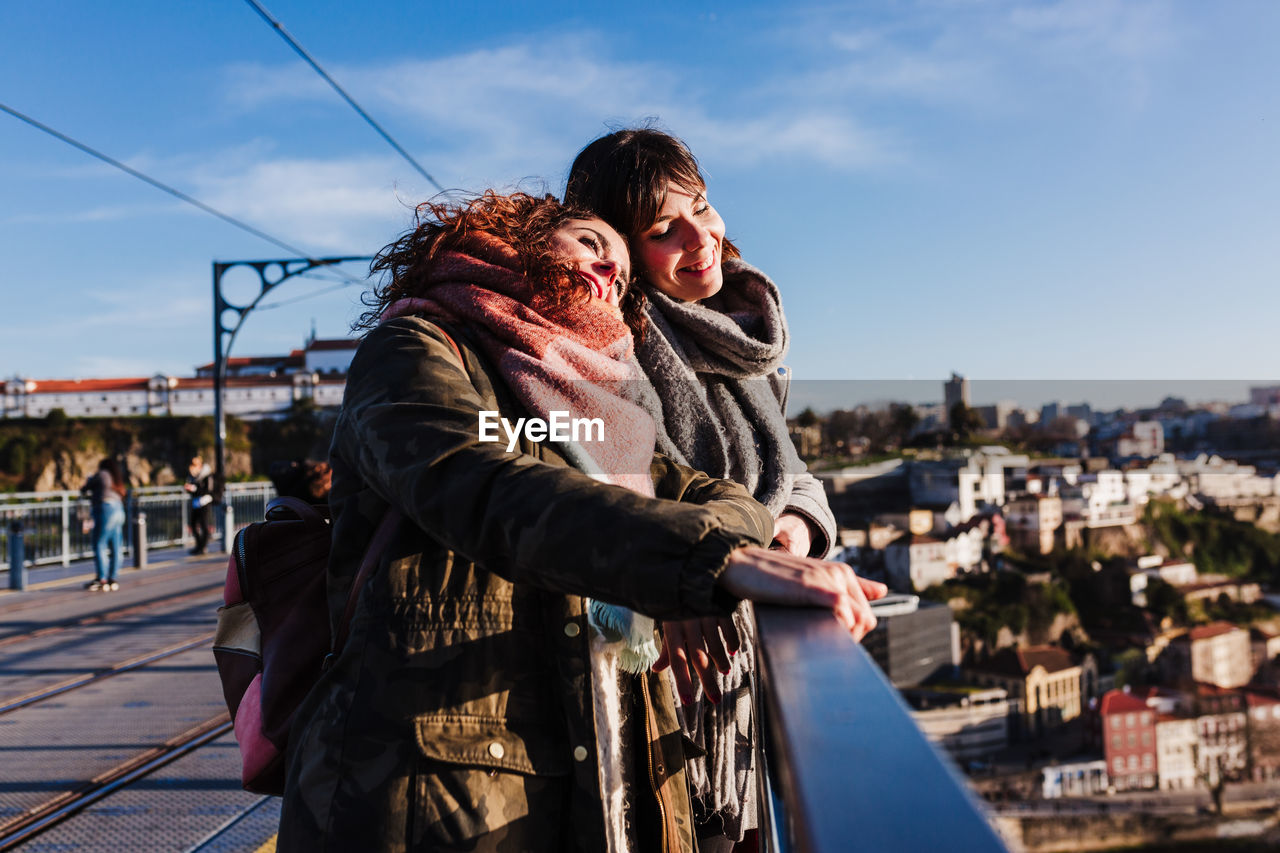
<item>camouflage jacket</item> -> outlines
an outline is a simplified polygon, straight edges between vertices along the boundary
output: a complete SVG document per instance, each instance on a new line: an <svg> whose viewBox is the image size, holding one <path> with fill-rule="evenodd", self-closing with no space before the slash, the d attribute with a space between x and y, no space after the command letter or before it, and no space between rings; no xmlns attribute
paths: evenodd
<svg viewBox="0 0 1280 853"><path fill-rule="evenodd" d="M517 451L478 440L478 412L493 409L512 420L524 414L480 352L455 332L463 363L437 325L409 316L386 323L368 335L353 360L331 451L334 540L330 563L330 612L337 619L367 545L390 505L405 516L360 596L347 645L297 713L279 839L279 850L605 851L598 773L584 595L615 603L661 618L728 614L736 603L715 586L733 548L769 541L773 520L741 487L655 458L651 470L660 501L596 481L568 466L553 443L522 442ZM664 679L649 675L621 679L634 850L690 851L694 848L679 727Z"/></svg>

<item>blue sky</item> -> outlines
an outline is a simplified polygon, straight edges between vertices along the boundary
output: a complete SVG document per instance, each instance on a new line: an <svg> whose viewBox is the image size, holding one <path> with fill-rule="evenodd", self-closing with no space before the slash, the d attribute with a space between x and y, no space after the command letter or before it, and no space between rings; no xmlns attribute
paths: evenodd
<svg viewBox="0 0 1280 853"><path fill-rule="evenodd" d="M710 175L710 194L747 257L779 282L793 330L791 366L804 379L943 379L954 369L975 380L1152 379L1280 381L1280 109L1280 4L1258 0L1220 2L932 0L802 4L784 9L774 3L514 4L272 0L266 7L445 187L476 191L489 186L560 189L573 153L601 132L651 117L688 141ZM408 227L412 206L434 192L241 1L107 3L45 1L0 8L0 101L314 255L371 254ZM281 257L281 251L0 114L0 375L57 378L187 372L211 356L211 261ZM299 345L314 321L321 337L343 334L360 306L354 285L263 312L247 321L235 354L273 353ZM335 284L315 280L282 285L270 301L297 300Z"/></svg>

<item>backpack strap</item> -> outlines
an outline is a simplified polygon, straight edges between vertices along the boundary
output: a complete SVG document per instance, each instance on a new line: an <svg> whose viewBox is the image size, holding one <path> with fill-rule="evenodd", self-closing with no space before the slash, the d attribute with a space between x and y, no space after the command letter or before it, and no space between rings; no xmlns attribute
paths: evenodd
<svg viewBox="0 0 1280 853"><path fill-rule="evenodd" d="M333 644L331 658L344 647L349 631L350 623L354 615L360 591L378 565L379 561L403 515L400 511L389 507L372 539L353 583Z"/></svg>
<svg viewBox="0 0 1280 853"><path fill-rule="evenodd" d="M327 521L325 514L311 504L298 498L289 496L280 496L273 499L268 503L264 515L267 520L274 520L280 517L282 510L287 510L301 520L314 523Z"/></svg>
<svg viewBox="0 0 1280 853"><path fill-rule="evenodd" d="M331 652L325 663L326 669L345 644L361 590L377 566L396 528L405 516L398 510L389 506L370 543L352 585L344 612L338 625ZM458 345L448 330L437 320L432 320L450 345L465 369L465 362Z"/></svg>

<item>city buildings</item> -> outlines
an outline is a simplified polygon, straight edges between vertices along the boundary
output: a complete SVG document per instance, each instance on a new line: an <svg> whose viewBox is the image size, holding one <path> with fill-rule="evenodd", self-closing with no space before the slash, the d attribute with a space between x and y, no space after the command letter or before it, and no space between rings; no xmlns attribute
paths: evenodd
<svg viewBox="0 0 1280 853"><path fill-rule="evenodd" d="M1158 787L1163 790L1188 790L1197 786L1197 770L1196 761L1199 744L1197 721L1194 717L1180 712L1161 713L1157 711L1156 731Z"/></svg>
<svg viewBox="0 0 1280 853"><path fill-rule="evenodd" d="M1023 648L1003 648L984 661L965 667L965 673L975 684L1003 687L1008 693L1014 735L1038 736L1080 716L1084 702L1095 694L1097 681L1097 664L1089 655L1079 660L1062 648L1048 645Z"/></svg>
<svg viewBox="0 0 1280 853"><path fill-rule="evenodd" d="M875 605L877 625L863 640L863 645L896 687L918 685L937 675L949 673L959 661L959 633L950 609L946 605L920 600L914 596L899 595L886 602L891 606Z"/></svg>
<svg viewBox="0 0 1280 853"><path fill-rule="evenodd" d="M1009 703L1005 689L956 686L938 686L905 689L901 692L912 710L912 717L931 742L943 748L958 761L988 758L1008 746Z"/></svg>
<svg viewBox="0 0 1280 853"><path fill-rule="evenodd" d="M1156 712L1140 699L1122 690L1112 690L1101 696L1098 709L1104 757L1110 776L1112 786L1117 790L1143 790L1157 787Z"/></svg>
<svg viewBox="0 0 1280 853"><path fill-rule="evenodd" d="M1223 688L1239 687L1248 683L1254 674L1251 640L1249 631L1226 622L1215 622L1210 624L1194 627L1172 641L1162 656L1167 677L1172 681L1180 683L1195 683Z"/></svg>
<svg viewBox="0 0 1280 853"><path fill-rule="evenodd" d="M1056 533L1063 523L1063 502L1059 497L1043 494L1034 493L1020 496L1008 501L1004 509L1005 524L1011 545L1016 548L1038 554L1048 554L1054 549Z"/></svg>
<svg viewBox="0 0 1280 853"><path fill-rule="evenodd" d="M0 402L0 418L43 418L56 408L73 417L184 416L208 416L214 412L213 365L198 366L193 377L160 376L105 379L57 380L10 379L4 383ZM358 342L350 339L312 339L303 347L283 356L235 357L228 359L223 398L225 413L246 419L280 416L298 401L306 399L323 408L340 406L345 389L345 374Z"/></svg>

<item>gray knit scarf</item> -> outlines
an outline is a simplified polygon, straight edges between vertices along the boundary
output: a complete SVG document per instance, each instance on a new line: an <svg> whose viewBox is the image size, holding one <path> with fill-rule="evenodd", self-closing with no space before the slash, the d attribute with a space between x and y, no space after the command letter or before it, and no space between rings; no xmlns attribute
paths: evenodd
<svg viewBox="0 0 1280 853"><path fill-rule="evenodd" d="M648 328L635 352L660 401L658 448L679 462L717 477L742 483L776 518L783 511L791 495L795 475L788 464L790 439L778 399L767 377L779 370L790 341L777 288L762 272L738 259L724 262L724 286L718 294L700 302L679 302L646 285ZM744 830L755 827L756 796L754 738L751 705L754 692L755 623L749 603L744 602L732 616L743 644L728 673L716 676L724 699L717 708L700 693L695 704L680 709L685 733L709 755L688 762L689 781L703 822L715 814L729 839L740 840Z"/></svg>

